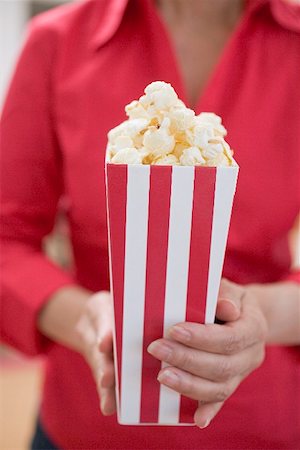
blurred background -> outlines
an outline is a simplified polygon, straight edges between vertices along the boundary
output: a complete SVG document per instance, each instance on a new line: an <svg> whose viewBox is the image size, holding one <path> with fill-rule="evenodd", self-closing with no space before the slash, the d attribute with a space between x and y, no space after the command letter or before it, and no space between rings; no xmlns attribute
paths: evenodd
<svg viewBox="0 0 300 450"><path fill-rule="evenodd" d="M0 450L23 450L27 449L34 425L40 399L40 391L43 380L43 362L42 358L30 360L6 347L0 345ZM51 8L67 2L69 0L0 0L0 109L3 103L10 77L13 71L17 56L22 44L28 20L35 15ZM65 219L59 212L53 233L45 239L45 250L51 259L65 268L72 264L72 254L68 237L68 227ZM291 233L291 249L293 257L293 267L300 267L299 217Z"/></svg>

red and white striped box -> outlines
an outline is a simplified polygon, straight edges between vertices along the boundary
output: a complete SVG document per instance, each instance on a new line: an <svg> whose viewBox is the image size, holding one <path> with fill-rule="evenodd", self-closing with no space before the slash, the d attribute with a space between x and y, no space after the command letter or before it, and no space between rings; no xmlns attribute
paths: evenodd
<svg viewBox="0 0 300 450"><path fill-rule="evenodd" d="M115 165L107 162L106 169L111 287L114 303L114 317L115 321L114 350L116 373L116 386L119 424L128 425L193 425L193 414L197 406L196 402L181 396L157 381L157 375L163 364L147 353L147 346L154 340L162 337L171 325L184 321L204 323L213 323L222 270L229 225L238 172L238 167L206 167L143 165Z"/></svg>

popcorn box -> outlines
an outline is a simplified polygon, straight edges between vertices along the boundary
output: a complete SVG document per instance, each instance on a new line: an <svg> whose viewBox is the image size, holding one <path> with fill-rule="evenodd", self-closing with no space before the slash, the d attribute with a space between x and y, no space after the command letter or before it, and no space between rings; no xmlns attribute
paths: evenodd
<svg viewBox="0 0 300 450"><path fill-rule="evenodd" d="M192 425L197 403L160 384L156 378L163 364L147 353L147 346L154 340L162 337L170 326L179 322L188 321L213 324L232 207L239 167L207 167L143 165L117 165L106 162L106 172L111 288L113 297L115 326L114 333L114 349L118 419L119 423L125 425Z"/></svg>

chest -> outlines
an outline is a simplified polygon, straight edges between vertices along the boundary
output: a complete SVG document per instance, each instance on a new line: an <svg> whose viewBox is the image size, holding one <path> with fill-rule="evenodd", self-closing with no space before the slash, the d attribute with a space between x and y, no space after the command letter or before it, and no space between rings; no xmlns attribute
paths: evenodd
<svg viewBox="0 0 300 450"><path fill-rule="evenodd" d="M195 29L191 30L186 26L176 29L169 28L170 45L174 53L174 60L176 58L177 68L181 75L189 105L193 108L197 105L198 100L204 91L207 83L210 77L218 63L224 48L231 34L228 29L217 28L208 30Z"/></svg>

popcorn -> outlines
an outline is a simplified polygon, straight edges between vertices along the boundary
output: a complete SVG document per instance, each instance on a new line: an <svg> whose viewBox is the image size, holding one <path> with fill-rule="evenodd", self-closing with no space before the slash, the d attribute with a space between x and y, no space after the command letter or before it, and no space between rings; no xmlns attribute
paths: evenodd
<svg viewBox="0 0 300 450"><path fill-rule="evenodd" d="M125 121L116 127L109 131L108 135L108 139L111 144L115 144L116 139L120 136L129 136L130 138L134 138L135 136L141 132L146 129L149 124L149 120L148 120L144 118L136 118L134 119Z"/></svg>
<svg viewBox="0 0 300 450"><path fill-rule="evenodd" d="M185 142L177 142L175 145L175 146L172 153L173 154L179 159L185 149L189 147L189 146L190 145Z"/></svg>
<svg viewBox="0 0 300 450"><path fill-rule="evenodd" d="M148 149L150 153L156 156L163 156L171 153L175 145L175 140L174 136L169 133L169 126L170 122L168 118L165 118L163 122L159 128L151 127L145 132L143 142L144 147Z"/></svg>
<svg viewBox="0 0 300 450"><path fill-rule="evenodd" d="M236 164L236 163L233 158L233 151L230 147L228 143L223 139L222 142L221 140L224 149L224 153L231 162Z"/></svg>
<svg viewBox="0 0 300 450"><path fill-rule="evenodd" d="M204 147L202 151L202 155L206 158L210 159L215 158L218 154L222 154L223 152L223 147L221 143L216 141L212 142L212 140L210 140L207 146Z"/></svg>
<svg viewBox="0 0 300 450"><path fill-rule="evenodd" d="M221 117L209 112L203 112L197 115L182 102L171 85L161 81L157 81L148 85L139 100L134 100L124 108L128 119L108 132L107 161L118 164L191 165L214 166L236 166L231 148L224 138L227 132L222 123Z"/></svg>
<svg viewBox="0 0 300 450"><path fill-rule="evenodd" d="M192 130L188 130L187 133L187 139L191 146L196 146L202 149L209 146L209 141L215 137L214 134L213 129L211 125L207 126L200 124L201 125L196 125Z"/></svg>
<svg viewBox="0 0 300 450"><path fill-rule="evenodd" d="M126 114L129 118L130 119L140 119L138 118L150 119L150 117L147 111L138 101L134 100L129 104L125 106L125 110Z"/></svg>
<svg viewBox="0 0 300 450"><path fill-rule="evenodd" d="M169 117L171 121L171 130L173 134L183 132L187 129L193 126L194 122L195 112L188 108L183 107L185 108L172 108L169 113Z"/></svg>
<svg viewBox="0 0 300 450"><path fill-rule="evenodd" d="M153 164L156 165L177 165L179 162L175 155L171 154L165 156L154 160Z"/></svg>
<svg viewBox="0 0 300 450"><path fill-rule="evenodd" d="M133 147L133 141L129 136L123 135L119 135L115 140L115 150L117 151L121 150L125 148L129 148Z"/></svg>
<svg viewBox="0 0 300 450"><path fill-rule="evenodd" d="M227 131L223 125L222 126L222 121L221 117L213 113L205 112L203 112L196 116L195 120L200 124L205 125L211 125L215 131L216 135L225 136L227 135Z"/></svg>
<svg viewBox="0 0 300 450"><path fill-rule="evenodd" d="M230 164L229 160L223 153L219 153L218 155L213 158L206 161L206 166L214 167L217 166L229 166Z"/></svg>
<svg viewBox="0 0 300 450"><path fill-rule="evenodd" d="M137 149L133 148L125 148L119 151L112 157L111 162L115 164L141 164L143 159L142 155Z"/></svg>
<svg viewBox="0 0 300 450"><path fill-rule="evenodd" d="M205 165L205 160L202 156L200 151L199 148L195 147L190 147L184 150L183 151L182 155L180 158L180 164L186 166Z"/></svg>
<svg viewBox="0 0 300 450"><path fill-rule="evenodd" d="M145 89L145 95L140 100L142 104L147 105L151 105L155 106L159 110L167 110L171 107L177 104L178 97L175 91L172 86L168 83L160 82L159 80L148 85Z"/></svg>
<svg viewBox="0 0 300 450"><path fill-rule="evenodd" d="M198 122L206 123L210 123L210 124L218 126L222 122L221 117L213 113L207 112L203 112L196 116L196 118L200 121Z"/></svg>

